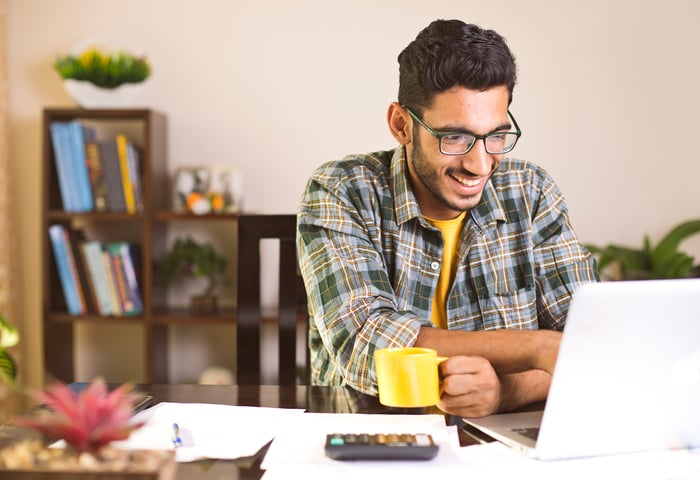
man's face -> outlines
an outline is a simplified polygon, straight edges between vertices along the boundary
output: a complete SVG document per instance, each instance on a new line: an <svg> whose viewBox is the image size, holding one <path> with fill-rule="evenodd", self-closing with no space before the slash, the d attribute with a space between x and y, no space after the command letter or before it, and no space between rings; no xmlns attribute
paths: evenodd
<svg viewBox="0 0 700 480"><path fill-rule="evenodd" d="M483 141L479 139L468 153L461 155L445 155L440 152L438 140L413 119L413 140L406 145L410 181L423 215L435 219L451 219L477 205L481 198L486 182L502 161L503 155L487 154ZM454 87L435 96L432 105L420 115L421 119L434 130L441 132L465 131L479 135L512 129L508 111L509 97L507 87L501 86L484 91L472 90L462 87Z"/></svg>

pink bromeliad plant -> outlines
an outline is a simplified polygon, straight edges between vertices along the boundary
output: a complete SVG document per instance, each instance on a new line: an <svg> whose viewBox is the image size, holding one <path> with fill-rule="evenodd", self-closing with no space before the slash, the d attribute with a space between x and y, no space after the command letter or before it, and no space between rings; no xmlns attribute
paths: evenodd
<svg viewBox="0 0 700 480"><path fill-rule="evenodd" d="M134 430L139 428L143 425L130 422L133 412L133 406L138 396L129 394L132 390L131 384L124 384L110 392L104 380L96 380L78 394L61 382L57 382L37 394L37 399L48 407L48 411L38 415L20 417L15 421L18 425L37 430L50 439L62 439L79 454L84 452L96 454L104 447L114 441L127 439Z"/></svg>

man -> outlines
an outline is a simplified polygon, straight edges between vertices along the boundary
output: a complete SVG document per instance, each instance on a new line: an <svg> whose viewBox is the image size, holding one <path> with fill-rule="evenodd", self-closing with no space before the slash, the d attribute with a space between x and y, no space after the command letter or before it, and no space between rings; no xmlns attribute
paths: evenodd
<svg viewBox="0 0 700 480"><path fill-rule="evenodd" d="M366 393L377 394L373 355L377 348L407 346L429 347L450 358L441 365L444 391L439 408L460 416L480 416L511 409L546 398L571 295L581 283L598 280L593 259L580 243L572 229L564 199L548 174L534 164L506 158L522 133L509 108L516 79L515 61L502 36L456 20L431 22L399 56L400 78L398 101L388 106L388 126L400 146L394 150L353 156L321 166L311 176L298 212L298 256L309 299L312 379L314 384L347 385Z"/></svg>

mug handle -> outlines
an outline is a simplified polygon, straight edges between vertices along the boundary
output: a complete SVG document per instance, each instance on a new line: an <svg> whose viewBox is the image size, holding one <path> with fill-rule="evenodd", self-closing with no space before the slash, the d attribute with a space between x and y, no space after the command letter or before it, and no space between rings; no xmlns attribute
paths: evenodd
<svg viewBox="0 0 700 480"><path fill-rule="evenodd" d="M443 362L449 358L450 357L441 356L437 356L436 359L436 366L438 367L439 381L439 396L441 397L443 393L443 386L442 377L440 374L439 369L439 365Z"/></svg>

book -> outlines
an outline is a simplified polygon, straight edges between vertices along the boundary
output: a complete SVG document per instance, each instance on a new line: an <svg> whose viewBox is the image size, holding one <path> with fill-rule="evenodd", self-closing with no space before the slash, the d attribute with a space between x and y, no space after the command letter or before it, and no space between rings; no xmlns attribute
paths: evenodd
<svg viewBox="0 0 700 480"><path fill-rule="evenodd" d="M126 211L126 207L121 175L121 169L116 140L113 139L99 142L99 153L103 169L105 182L107 186L107 207L109 212L122 212Z"/></svg>
<svg viewBox="0 0 700 480"><path fill-rule="evenodd" d="M143 312L143 307L136 270L136 263L134 260L135 255L131 246L126 242L114 242L105 245L105 249L109 254L117 293L121 303L122 315L129 316L138 315Z"/></svg>
<svg viewBox="0 0 700 480"><path fill-rule="evenodd" d="M113 307L108 282L111 281L106 270L102 256L102 245L96 241L85 241L80 246L90 276L97 300L97 305L98 313L105 316L116 315L119 310Z"/></svg>
<svg viewBox="0 0 700 480"><path fill-rule="evenodd" d="M93 199L89 177L85 149L85 142L83 126L77 119L66 123L66 131L71 150L70 159L75 180L79 202L77 211L82 212L86 212L94 210Z"/></svg>
<svg viewBox="0 0 700 480"><path fill-rule="evenodd" d="M107 278L107 286L108 288L112 306L115 316L121 316L122 312L121 303L117 290L115 276L113 272L111 257L109 253L103 249L102 252L102 259Z"/></svg>
<svg viewBox="0 0 700 480"><path fill-rule="evenodd" d="M139 149L133 144L129 142L127 145L127 156L131 178L132 187L135 205L135 210L138 212L142 212L144 207L141 177L141 158Z"/></svg>
<svg viewBox="0 0 700 480"><path fill-rule="evenodd" d="M80 315L84 313L84 304L81 300L78 290L79 286L79 280L77 277L77 270L71 266L72 253L69 245L67 233L65 227L60 224L56 224L49 227L49 234L55 261L65 300L67 310L70 315Z"/></svg>
<svg viewBox="0 0 700 480"><path fill-rule="evenodd" d="M128 141L125 135L121 134L117 134L116 141L119 160L122 185L125 201L126 211L131 214L136 212L135 200L132 182L132 174L130 171L127 149Z"/></svg>
<svg viewBox="0 0 700 480"><path fill-rule="evenodd" d="M95 211L102 212L108 211L108 203L107 184L100 154L99 144L95 141L88 141L85 146L89 175L92 191L94 207Z"/></svg>
<svg viewBox="0 0 700 480"><path fill-rule="evenodd" d="M70 153L64 132L65 122L51 122L49 126L53 150L55 167L57 174L63 209L68 212L72 212L77 211L79 202L75 185L75 180L72 173L70 159Z"/></svg>
<svg viewBox="0 0 700 480"><path fill-rule="evenodd" d="M93 314L98 313L96 295L89 272L87 268L86 262L79 245L85 241L85 236L82 230L78 230L70 228L65 230L68 236L69 244L76 268L77 275L79 280L79 289L82 294L85 309L84 313L88 313Z"/></svg>

